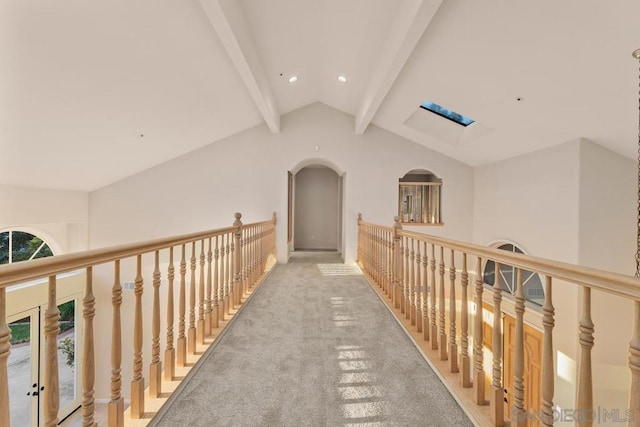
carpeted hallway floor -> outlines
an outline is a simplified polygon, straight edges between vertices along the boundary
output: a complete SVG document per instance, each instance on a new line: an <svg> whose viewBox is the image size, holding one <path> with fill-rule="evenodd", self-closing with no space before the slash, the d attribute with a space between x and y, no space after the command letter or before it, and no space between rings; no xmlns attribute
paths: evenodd
<svg viewBox="0 0 640 427"><path fill-rule="evenodd" d="M344 266L336 253L294 253L288 265L278 265L235 319L227 332L210 348L181 394L150 424L161 426L465 426L472 424L387 310L356 267Z"/></svg>

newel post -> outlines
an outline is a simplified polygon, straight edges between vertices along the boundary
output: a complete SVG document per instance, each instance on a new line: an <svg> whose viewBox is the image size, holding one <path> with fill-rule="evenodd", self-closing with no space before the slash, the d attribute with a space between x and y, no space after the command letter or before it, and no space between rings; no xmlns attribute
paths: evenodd
<svg viewBox="0 0 640 427"><path fill-rule="evenodd" d="M235 251L233 271L233 286L234 300L232 303L236 305L240 305L242 300L241 286L242 258L242 237L243 231L242 229L243 225L241 221L242 214L238 212L234 214L235 219L233 226L237 228L234 234L235 246Z"/></svg>
<svg viewBox="0 0 640 427"><path fill-rule="evenodd" d="M400 308L400 304L402 297L402 289L403 267L401 242L402 238L399 233L402 228L399 215L394 217L393 234L393 238L394 242L393 247L393 262L394 272L393 276L394 286L394 295L393 299L395 308Z"/></svg>

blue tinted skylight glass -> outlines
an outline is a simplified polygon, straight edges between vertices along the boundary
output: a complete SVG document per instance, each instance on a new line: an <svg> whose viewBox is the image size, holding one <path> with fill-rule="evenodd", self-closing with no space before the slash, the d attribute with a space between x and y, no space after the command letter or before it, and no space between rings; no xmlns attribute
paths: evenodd
<svg viewBox="0 0 640 427"><path fill-rule="evenodd" d="M453 111L447 109L429 101L424 101L420 107L448 119L453 121L461 125L466 127L475 121L473 120Z"/></svg>

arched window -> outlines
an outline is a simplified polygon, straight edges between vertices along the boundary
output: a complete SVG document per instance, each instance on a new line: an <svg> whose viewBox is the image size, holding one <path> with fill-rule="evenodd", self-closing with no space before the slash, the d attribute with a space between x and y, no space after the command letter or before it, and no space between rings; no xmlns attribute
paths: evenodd
<svg viewBox="0 0 640 427"><path fill-rule="evenodd" d="M33 234L21 231L10 230L8 231L0 232L0 264L7 264L34 259L46 257L54 255L48 244L41 238Z"/></svg>
<svg viewBox="0 0 640 427"><path fill-rule="evenodd" d="M442 181L431 172L426 170L412 170L399 179L399 203L398 214L401 223L414 225L441 224L441 205L440 200Z"/></svg>
<svg viewBox="0 0 640 427"><path fill-rule="evenodd" d="M538 274L523 269L523 288L525 300L540 306L544 303L544 292L541 280ZM500 284L503 290L504 290L515 296L517 289L517 269L511 266L505 265L500 265L499 272ZM486 262L483 275L484 283L490 286L494 286L496 273L495 268L495 262L490 260ZM513 244L508 243L497 246L498 250L499 249L521 254L525 253L520 248Z"/></svg>

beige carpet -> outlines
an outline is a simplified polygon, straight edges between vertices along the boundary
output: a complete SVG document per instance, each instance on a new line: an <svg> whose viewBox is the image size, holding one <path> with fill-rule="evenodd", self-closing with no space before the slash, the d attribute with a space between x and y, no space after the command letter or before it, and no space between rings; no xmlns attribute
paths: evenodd
<svg viewBox="0 0 640 427"><path fill-rule="evenodd" d="M449 426L466 426L472 424L387 310L356 267L344 266L336 253L295 253L288 265L278 265L234 320L224 335L212 346L194 369L191 378L184 382L183 389L150 424L160 426Z"/></svg>

